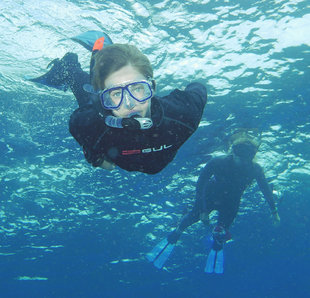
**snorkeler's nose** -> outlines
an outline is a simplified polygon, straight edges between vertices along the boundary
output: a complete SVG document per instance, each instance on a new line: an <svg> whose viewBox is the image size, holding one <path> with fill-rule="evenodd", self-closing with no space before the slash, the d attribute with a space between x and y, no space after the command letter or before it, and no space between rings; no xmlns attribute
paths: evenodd
<svg viewBox="0 0 310 298"><path fill-rule="evenodd" d="M133 99L127 91L125 91L124 98L124 107L130 110L134 108L136 104L134 98Z"/></svg>

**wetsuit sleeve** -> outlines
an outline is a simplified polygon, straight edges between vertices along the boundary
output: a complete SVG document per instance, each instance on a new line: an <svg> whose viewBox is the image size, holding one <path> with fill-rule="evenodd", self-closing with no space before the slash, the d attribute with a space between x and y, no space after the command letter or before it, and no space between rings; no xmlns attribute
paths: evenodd
<svg viewBox="0 0 310 298"><path fill-rule="evenodd" d="M70 118L69 123L69 130L72 135L76 140L82 147L86 160L90 163L95 167L100 166L104 159L103 147L98 145L102 139L107 129L104 120L94 108L92 105L86 105L79 108L73 112Z"/></svg>
<svg viewBox="0 0 310 298"><path fill-rule="evenodd" d="M187 107L190 106L188 110L192 116L193 125L197 128L200 122L203 112L205 106L207 102L207 91L205 86L199 83L195 82L191 83L185 88L185 92L189 95L188 97L190 98L190 102L186 102Z"/></svg>
<svg viewBox="0 0 310 298"><path fill-rule="evenodd" d="M75 68L73 75L72 73L72 78L73 79L69 80L71 90L75 97L78 103L79 107L85 106L86 105L90 103L92 99L92 95L84 90L83 88L84 84L90 84L90 77L88 73L83 71L81 68Z"/></svg>
<svg viewBox="0 0 310 298"><path fill-rule="evenodd" d="M262 168L259 164L255 164L256 180L260 189L262 192L272 211L272 212L276 211L276 206L273 197L272 190L269 185L266 179L264 172Z"/></svg>
<svg viewBox="0 0 310 298"><path fill-rule="evenodd" d="M207 91L205 86L199 83L195 82L196 83L191 83L186 87L184 91L176 89L169 95L165 97L167 104L165 114L166 117L169 117L179 122L193 130L196 130L202 117L203 111L207 101Z"/></svg>
<svg viewBox="0 0 310 298"><path fill-rule="evenodd" d="M193 209L186 215L183 218L178 228L180 231L184 231L187 227L200 220L200 214L203 210L203 203L206 198L206 195L207 187L210 177L212 176L213 170L214 160L210 160L203 169L199 177L196 188L196 197Z"/></svg>

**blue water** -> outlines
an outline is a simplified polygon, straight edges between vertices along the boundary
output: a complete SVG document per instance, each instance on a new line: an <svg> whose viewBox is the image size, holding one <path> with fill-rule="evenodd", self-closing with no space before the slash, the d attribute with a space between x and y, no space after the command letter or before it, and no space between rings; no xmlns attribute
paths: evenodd
<svg viewBox="0 0 310 298"><path fill-rule="evenodd" d="M140 1L40 1L17 1L1 0L0 5L0 157L0 297L254 297L310 297L310 237L309 233L310 161L310 68L310 8L307 0L241 1ZM83 68L88 69L89 53L69 38L88 30L105 30L115 42L135 44L149 57L154 67L159 94L165 94L174 88L182 88L190 81L199 80L208 86L209 98L199 129L180 150L173 162L160 173L152 176L139 173L128 173L120 169L110 172L91 168L84 159L81 150L68 132L68 118L77 105L72 94L34 85L24 79L44 73L48 63L70 51L77 52ZM177 225L185 208L192 205L199 171L212 155L223 153L226 148L228 134L236 127L258 128L262 133L262 144L257 157L278 197L281 226L273 227L268 207L254 183L245 193L238 216L231 230L234 241L225 248L225 271L223 275L207 275L203 272L207 256L204 241L207 230L201 223L191 226L184 235L162 270L158 270L145 259L146 254Z"/></svg>

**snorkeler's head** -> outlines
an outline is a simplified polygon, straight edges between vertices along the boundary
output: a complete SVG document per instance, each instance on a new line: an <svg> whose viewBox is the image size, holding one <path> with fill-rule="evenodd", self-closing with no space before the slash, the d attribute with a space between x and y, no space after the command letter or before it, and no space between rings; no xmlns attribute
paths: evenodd
<svg viewBox="0 0 310 298"><path fill-rule="evenodd" d="M131 66L139 72L144 79L153 80L153 70L149 60L136 46L127 44L115 44L105 47L96 53L93 57L94 61L92 83L95 90L102 90L107 88L106 83L106 79L114 73L127 66Z"/></svg>
<svg viewBox="0 0 310 298"><path fill-rule="evenodd" d="M93 88L98 94L103 108L111 112L115 117L122 118L140 117L145 118L151 118L151 100L155 93L155 82L153 79L153 70L149 60L136 46L127 44L112 44L99 50L93 55L92 82Z"/></svg>
<svg viewBox="0 0 310 298"><path fill-rule="evenodd" d="M237 131L239 132L233 134L230 139L231 149L231 153L235 156L244 161L252 161L254 158L257 152L260 145L260 141L259 138L249 131L241 130L243 131Z"/></svg>

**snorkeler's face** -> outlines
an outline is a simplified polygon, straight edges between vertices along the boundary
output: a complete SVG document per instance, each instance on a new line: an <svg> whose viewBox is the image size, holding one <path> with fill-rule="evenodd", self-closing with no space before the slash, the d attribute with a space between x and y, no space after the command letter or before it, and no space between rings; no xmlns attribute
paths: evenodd
<svg viewBox="0 0 310 298"><path fill-rule="evenodd" d="M257 149L253 144L249 143L242 143L234 145L233 144L232 150L234 158L234 159L237 163L248 164L246 163L251 163L255 156L257 151Z"/></svg>
<svg viewBox="0 0 310 298"><path fill-rule="evenodd" d="M124 118L128 118L134 115L137 115L141 117L150 117L151 103L151 98L145 101L141 102L134 99L128 91L124 91L124 97L121 105L117 109L113 109L112 112L116 117ZM104 82L104 89L112 88L116 86L125 86L125 85L133 82L146 81L146 78L135 68L131 65L127 65L109 75Z"/></svg>

